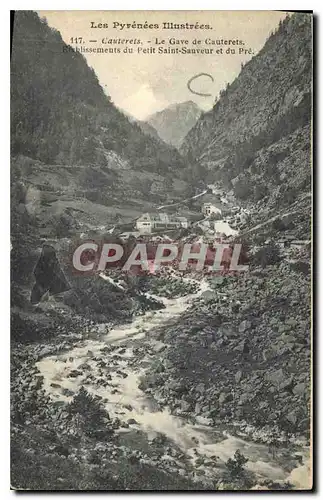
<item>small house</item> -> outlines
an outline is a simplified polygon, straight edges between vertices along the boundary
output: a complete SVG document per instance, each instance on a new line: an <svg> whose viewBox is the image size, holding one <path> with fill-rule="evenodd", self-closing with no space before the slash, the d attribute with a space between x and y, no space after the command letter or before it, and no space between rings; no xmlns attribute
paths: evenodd
<svg viewBox="0 0 323 500"><path fill-rule="evenodd" d="M221 215L222 213L221 209L217 208L216 206L211 203L204 203L202 206L202 212L205 217L209 216L212 214L217 214Z"/></svg>
<svg viewBox="0 0 323 500"><path fill-rule="evenodd" d="M175 218L179 221L181 225L181 227L186 228L184 229L188 228L188 221L186 217L184 217L178 216L180 217Z"/></svg>
<svg viewBox="0 0 323 500"><path fill-rule="evenodd" d="M136 224L136 229L141 233L151 233L152 229L152 221L150 216L149 213L145 213L137 219Z"/></svg>

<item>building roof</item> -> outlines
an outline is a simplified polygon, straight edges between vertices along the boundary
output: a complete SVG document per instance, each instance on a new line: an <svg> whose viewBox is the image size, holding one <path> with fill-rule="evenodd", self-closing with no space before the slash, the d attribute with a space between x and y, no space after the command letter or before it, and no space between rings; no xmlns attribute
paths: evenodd
<svg viewBox="0 0 323 500"><path fill-rule="evenodd" d="M143 214L136 219L137 221L142 220L151 220L151 217L149 213L145 213Z"/></svg>
<svg viewBox="0 0 323 500"><path fill-rule="evenodd" d="M169 218L168 214L161 212L159 212L155 214L151 214L151 216L150 216L152 221L162 222L166 222L170 219Z"/></svg>
<svg viewBox="0 0 323 500"><path fill-rule="evenodd" d="M142 221L142 220L155 222L166 223L174 221L187 221L187 217L174 216L166 214L168 213L159 212L155 214L152 214L146 213L140 216L137 220Z"/></svg>

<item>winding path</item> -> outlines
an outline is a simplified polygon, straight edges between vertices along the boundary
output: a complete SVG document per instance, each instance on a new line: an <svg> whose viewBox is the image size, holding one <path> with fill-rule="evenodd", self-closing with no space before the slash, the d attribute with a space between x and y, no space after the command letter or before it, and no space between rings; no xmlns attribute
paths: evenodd
<svg viewBox="0 0 323 500"><path fill-rule="evenodd" d="M198 194L188 198L175 203L164 205L157 207L157 209L158 211L163 209L166 208L178 206L182 204L186 203L191 200L196 199L200 197L205 195L208 191L208 189L207 189L200 193L198 193Z"/></svg>

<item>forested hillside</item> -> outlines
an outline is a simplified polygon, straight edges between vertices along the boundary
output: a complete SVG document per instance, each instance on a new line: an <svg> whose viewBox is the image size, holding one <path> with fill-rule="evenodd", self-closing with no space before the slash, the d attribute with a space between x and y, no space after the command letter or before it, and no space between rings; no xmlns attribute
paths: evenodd
<svg viewBox="0 0 323 500"><path fill-rule="evenodd" d="M45 20L40 20L36 13L29 11L21 11L16 13L11 67L12 155L23 154L47 163L72 164L106 164L105 150L112 150L131 161L132 168L147 170L163 174L183 167L183 162L177 151L142 133L140 127L133 123L115 107L100 85L93 69L89 68L83 56L79 53L71 51L64 52L67 48L59 33L48 26Z"/></svg>
<svg viewBox="0 0 323 500"><path fill-rule="evenodd" d="M259 53L242 68L238 77L220 93L220 98L214 105L212 110L204 114L188 134L181 149L182 153L197 160L207 169L209 181L221 181L227 190L231 189L238 198L252 202L260 201L273 208L290 204L298 197L310 190L311 168L310 161L311 117L312 15L297 13L285 18L271 35Z"/></svg>
<svg viewBox="0 0 323 500"><path fill-rule="evenodd" d="M186 184L182 181L173 182L176 172L183 170L184 162L177 150L143 133L137 123L131 123L127 117L117 109L103 90L94 71L89 67L81 54L68 49L59 32L51 28L32 11L20 11L15 14L11 71L11 236L12 305L21 309L30 309L29 297L34 283L33 269L40 255L42 244L50 239L57 249L81 232L100 230L102 234L114 224L127 223L156 204L167 201L168 197L180 196ZM25 337L35 330L33 326L24 329Z"/></svg>

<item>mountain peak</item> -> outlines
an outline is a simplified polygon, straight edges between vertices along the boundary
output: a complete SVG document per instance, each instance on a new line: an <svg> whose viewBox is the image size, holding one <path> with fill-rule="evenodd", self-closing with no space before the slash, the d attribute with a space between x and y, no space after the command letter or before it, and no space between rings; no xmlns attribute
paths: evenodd
<svg viewBox="0 0 323 500"><path fill-rule="evenodd" d="M178 148L181 145L184 138L200 117L202 112L196 103L191 100L178 103L174 103L163 110L155 113L149 116L146 121L157 130L159 136L167 143Z"/></svg>

